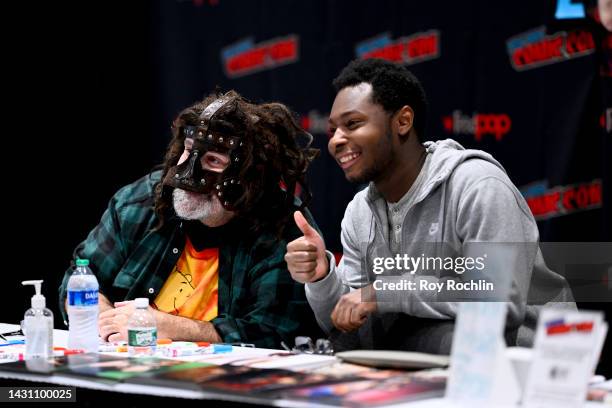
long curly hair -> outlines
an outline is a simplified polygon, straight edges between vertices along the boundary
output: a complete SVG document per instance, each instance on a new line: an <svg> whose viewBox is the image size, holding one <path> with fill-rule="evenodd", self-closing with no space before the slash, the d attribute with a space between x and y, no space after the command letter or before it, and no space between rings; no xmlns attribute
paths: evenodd
<svg viewBox="0 0 612 408"><path fill-rule="evenodd" d="M251 103L234 91L230 91L225 95L237 97L237 109L227 113L220 111L216 118L221 121L240 121L235 128L244 129L244 134L239 135L244 142L242 149L242 167L238 176L245 190L234 205L237 216L245 220L254 234L265 230L270 231L280 238L289 219L295 209L294 196L301 192L302 203L300 209L307 205L311 197L306 181L306 174L308 166L319 153L318 149L309 148L312 136L303 130L290 110L282 103L267 103L259 104ZM172 137L165 155L161 180L165 178L170 169L176 165L184 149L184 135L180 128L184 126L197 126L200 114L206 107L221 96L221 92L216 92L182 111L172 123ZM172 189L160 182L155 189L155 211L160 220L155 229L162 228L168 217L173 214Z"/></svg>

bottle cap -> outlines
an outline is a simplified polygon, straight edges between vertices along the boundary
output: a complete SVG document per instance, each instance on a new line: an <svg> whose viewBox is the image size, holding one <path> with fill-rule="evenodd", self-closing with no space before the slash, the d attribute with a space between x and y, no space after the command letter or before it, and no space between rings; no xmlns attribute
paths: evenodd
<svg viewBox="0 0 612 408"><path fill-rule="evenodd" d="M31 299L31 307L36 309L40 309L45 308L46 302L45 297L41 293L41 286L44 280L31 280L27 281L22 281L22 285L26 286L27 285L34 285L36 293Z"/></svg>
<svg viewBox="0 0 612 408"><path fill-rule="evenodd" d="M135 301L135 307L138 308L147 308L149 304L149 299L147 298L136 298Z"/></svg>
<svg viewBox="0 0 612 408"><path fill-rule="evenodd" d="M77 259L76 262L76 266L88 266L89 264L89 260L87 259Z"/></svg>

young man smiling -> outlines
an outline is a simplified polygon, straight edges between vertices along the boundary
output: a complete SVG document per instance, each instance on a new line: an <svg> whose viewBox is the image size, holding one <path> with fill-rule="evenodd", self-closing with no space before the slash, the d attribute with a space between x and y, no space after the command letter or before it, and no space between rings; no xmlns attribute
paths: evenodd
<svg viewBox="0 0 612 408"><path fill-rule="evenodd" d="M507 268L511 285L505 336L509 344L528 345L532 344L537 312L542 305L553 302L565 307L576 307L564 278L547 268L537 247L538 237L537 225L524 200L499 163L486 152L465 149L453 140L423 143L427 106L425 94L419 81L403 66L381 60L372 59L351 62L333 82L337 92L329 118L330 129L329 152L337 161L350 182L370 184L357 194L348 206L342 224L343 257L337 268L318 233L309 225L300 212L295 212L295 221L304 235L289 243L285 257L294 280L306 283L306 295L322 328L329 332L335 327L342 332L357 334L352 347L377 348L397 348L448 354L458 305L434 290L372 291L372 260L378 257L392 258L400 254L420 256L432 248L428 243L448 245L457 250L456 255L461 256L467 244L476 242L515 243L531 244L533 251L525 250L513 258ZM410 280L426 279L430 284L465 279L452 271L435 270L401 275Z"/></svg>

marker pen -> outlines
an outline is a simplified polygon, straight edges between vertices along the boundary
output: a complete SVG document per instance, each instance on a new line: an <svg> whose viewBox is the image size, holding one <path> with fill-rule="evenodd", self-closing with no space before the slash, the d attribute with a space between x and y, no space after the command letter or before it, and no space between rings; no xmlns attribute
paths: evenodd
<svg viewBox="0 0 612 408"><path fill-rule="evenodd" d="M55 356L64 356L78 354L84 354L85 352L84 350L80 349L64 349L58 350L54 349L53 354Z"/></svg>
<svg viewBox="0 0 612 408"><path fill-rule="evenodd" d="M159 349L160 354L169 357L177 357L210 354L226 353L232 351L232 345L221 344L209 344L208 346L198 347L186 347L188 348L168 347L163 349Z"/></svg>
<svg viewBox="0 0 612 408"><path fill-rule="evenodd" d="M17 345L25 344L25 340L10 340L5 343L0 343L0 347L6 346Z"/></svg>
<svg viewBox="0 0 612 408"><path fill-rule="evenodd" d="M205 347L210 346L210 342L201 341L195 342L181 341L171 342L171 347L183 348L186 347Z"/></svg>
<svg viewBox="0 0 612 408"><path fill-rule="evenodd" d="M4 352L0 353L0 361L6 361L4 362L13 361L23 361L24 359L24 354L19 352Z"/></svg>
<svg viewBox="0 0 612 408"><path fill-rule="evenodd" d="M210 347L212 347L212 353L225 353L230 352L233 350L233 346L230 344L214 344Z"/></svg>
<svg viewBox="0 0 612 408"><path fill-rule="evenodd" d="M125 346L107 345L100 345L98 349L99 352L118 352L127 351L127 349Z"/></svg>
<svg viewBox="0 0 612 408"><path fill-rule="evenodd" d="M198 348L191 347L189 348L167 348L160 350L160 354L167 357L178 357L189 356L200 355L205 354L206 347Z"/></svg>

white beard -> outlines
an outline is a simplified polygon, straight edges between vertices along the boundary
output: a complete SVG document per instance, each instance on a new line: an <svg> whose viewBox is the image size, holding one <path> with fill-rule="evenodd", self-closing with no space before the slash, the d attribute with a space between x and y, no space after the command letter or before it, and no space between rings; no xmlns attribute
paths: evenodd
<svg viewBox="0 0 612 408"><path fill-rule="evenodd" d="M177 188L173 190L173 206L176 213L180 218L188 220L198 220L207 226L214 227L226 224L234 215L234 213L225 209L219 200L216 195L199 194L190 192Z"/></svg>

